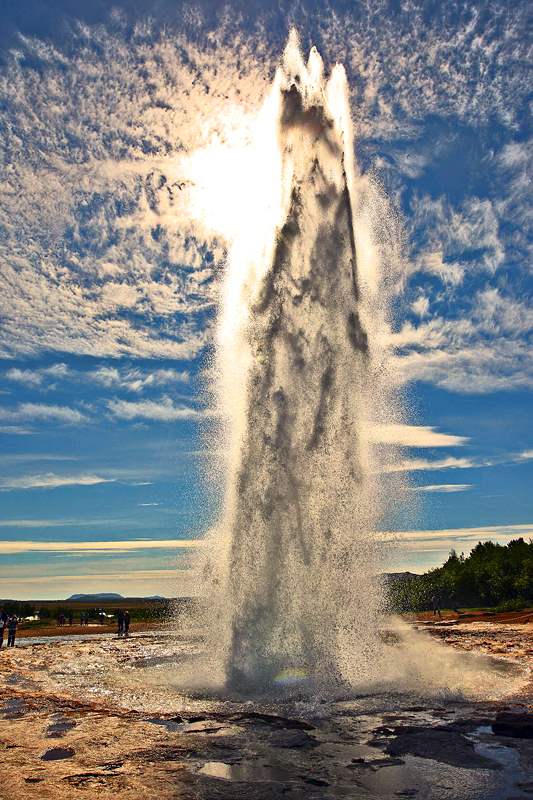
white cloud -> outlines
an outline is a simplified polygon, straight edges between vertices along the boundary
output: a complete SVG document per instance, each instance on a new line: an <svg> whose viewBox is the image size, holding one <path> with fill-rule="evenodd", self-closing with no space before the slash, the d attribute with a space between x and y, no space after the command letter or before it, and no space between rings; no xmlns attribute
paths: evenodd
<svg viewBox="0 0 533 800"><path fill-rule="evenodd" d="M17 454L12 454L0 455L0 464L14 464L23 462L40 461L75 461L80 460L77 458L79 457L55 454L48 454L44 453L40 454L21 453Z"/></svg>
<svg viewBox="0 0 533 800"><path fill-rule="evenodd" d="M10 425L4 426L0 425L0 433L11 435L30 435L35 433L35 431L23 426Z"/></svg>
<svg viewBox="0 0 533 800"><path fill-rule="evenodd" d="M62 363L57 363L49 367L33 369L29 369L11 368L5 372L5 377L10 381L19 383L27 386L31 388L48 387L50 384L46 382L65 378L71 372L66 364Z"/></svg>
<svg viewBox="0 0 533 800"><path fill-rule="evenodd" d="M121 518L119 519L96 519L61 518L57 519L28 519L0 520L0 527L13 528L45 528L85 526L98 526L102 525L109 526L119 526L130 527L133 521Z"/></svg>
<svg viewBox="0 0 533 800"><path fill-rule="evenodd" d="M396 165L399 171L410 178L417 178L422 176L424 172L428 162L427 156L418 152L401 152L392 150L392 154Z"/></svg>
<svg viewBox="0 0 533 800"><path fill-rule="evenodd" d="M434 199L427 195L420 196L415 195L412 201L412 217L411 224L418 255L415 259L415 265L417 269L437 275L444 283L448 282L455 285L462 281L466 271L483 271L494 273L504 259L504 247L500 238L499 225L499 217L491 200L472 196L465 199L459 208L455 207L444 197Z"/></svg>
<svg viewBox="0 0 533 800"><path fill-rule="evenodd" d="M194 359L209 339L209 315L216 297L213 275L224 256L225 243L191 218L189 189L180 165L186 154L205 144L216 129L224 137L253 117L265 89L265 68L243 36L224 48L218 30L207 45L198 47L182 33L112 34L104 27L81 26L58 59L50 60L36 84L34 70L25 68L22 52L43 53L46 46L36 40L24 39L18 56L12 52L0 76L0 89L8 116L4 140L10 166L3 174L0 261L4 284L1 302L3 357L35 355L44 350L107 357ZM81 35L85 46L77 46Z"/></svg>
<svg viewBox="0 0 533 800"><path fill-rule="evenodd" d="M121 400L112 400L107 403L109 409L115 418L125 420L144 419L162 422L170 422L178 420L198 420L205 416L203 412L182 404L175 405L171 398L165 397L158 402L146 400L132 402Z"/></svg>
<svg viewBox="0 0 533 800"><path fill-rule="evenodd" d="M441 460L415 459L405 459L384 467L383 471L387 473L406 471L431 471L449 469L464 469L492 465L489 462L481 463L468 458L463 458L449 457Z"/></svg>
<svg viewBox="0 0 533 800"><path fill-rule="evenodd" d="M137 540L109 541L69 542L4 541L0 543L0 552L7 554L30 552L60 552L64 553L87 552L101 552L126 551L152 549L177 549L201 547L204 543L202 539L168 540Z"/></svg>
<svg viewBox="0 0 533 800"><path fill-rule="evenodd" d="M466 528L426 530L415 530L392 533L394 540L407 543L411 542L421 546L425 543L429 546L433 547L440 542L453 546L454 540L459 539L463 542L469 543L473 546L479 541L491 540L496 541L504 539L533 536L533 524L518 525L486 526Z"/></svg>
<svg viewBox="0 0 533 800"><path fill-rule="evenodd" d="M531 241L530 233L533 220L533 207L531 191L531 176L533 172L533 138L526 141L507 142L496 155L495 162L499 178L503 183L505 191L499 193L498 204L498 211L505 220L510 228L510 236L515 254L513 260L516 266L530 262L533 255L533 245Z"/></svg>
<svg viewBox="0 0 533 800"><path fill-rule="evenodd" d="M108 479L92 474L86 474L66 476L62 476L51 473L28 475L16 477L0 479L0 490L4 491L24 489L43 488L51 489L54 488L72 486L90 486L103 483L114 482L114 478Z"/></svg>
<svg viewBox="0 0 533 800"><path fill-rule="evenodd" d="M430 301L428 297L424 295L420 295L417 300L412 303L411 308L414 314L415 314L421 318L423 318L429 315Z"/></svg>
<svg viewBox="0 0 533 800"><path fill-rule="evenodd" d="M66 406L48 405L37 403L21 403L15 408L0 407L0 419L11 422L26 421L56 421L65 424L75 425L91 421L88 416L78 410Z"/></svg>
<svg viewBox="0 0 533 800"><path fill-rule="evenodd" d="M473 488L473 485L469 484L443 484L439 485L432 485L417 487L410 487L414 491L422 492L449 493L462 492L467 491Z"/></svg>
<svg viewBox="0 0 533 800"><path fill-rule="evenodd" d="M172 368L162 368L150 370L144 370L139 368L119 366L102 366L92 370L85 371L73 369L62 363L58 363L46 368L26 369L12 368L6 371L5 376L9 381L20 383L30 388L48 390L57 388L59 380L67 381L77 384L83 384L90 383L107 388L122 389L139 394L148 389L189 383L191 371L185 370L180 371Z"/></svg>
<svg viewBox="0 0 533 800"><path fill-rule="evenodd" d="M466 270L466 264L455 261L445 261L444 255L441 249L430 252L423 252L415 257L413 270L437 276L443 284L448 284L452 286L456 286L463 282Z"/></svg>
<svg viewBox="0 0 533 800"><path fill-rule="evenodd" d="M79 24L63 48L25 37L0 73L0 91L6 112L5 149L10 168L3 173L0 211L2 292L2 356L13 357L56 351L116 358L194 358L210 339L209 323L216 298L215 273L224 260L225 242L190 217L192 186L186 181L186 154L205 147L216 135L222 144L247 137L278 57L278 36L270 36L266 20L249 36L229 8L219 19L217 29L208 31L199 12L187 10L188 25L180 31L158 32L155 25L122 26L114 12L112 29ZM463 121L474 130L496 117L508 132L516 130L527 102L526 4L499 9L482 20L478 9L467 5L457 17L443 7L441 24L428 24L423 3L411 3L407 13L392 15L382 0L367 2L340 16L325 9L315 36L327 63L343 62L347 66L356 131L362 142L392 141L397 180L414 180L431 167L433 154L420 146L421 123L430 117ZM505 191L469 197L455 206L449 197L416 196L411 213L417 247L411 268L441 280L447 291L457 292L473 272L483 280L496 273L515 250L515 263L526 263L531 216L529 175L532 143L510 142L483 162L505 185ZM480 340L481 318L467 332L462 325L472 317L472 303L467 301L456 331L430 328L427 316L441 313L433 295L418 296L409 305L422 322L418 343L406 342L407 359L401 361L406 377L429 381L453 391L485 391L532 386L531 357L513 332L516 351L499 341L504 358L489 358ZM500 286L500 293L514 308L495 310L493 336L500 337L516 311L516 299ZM150 386L141 377L117 384L128 391L140 392ZM37 371L19 370L18 382L39 387ZM47 65L41 72L26 66L25 53ZM450 370L435 363L441 352L454 356ZM473 381L464 380L472 368Z"/></svg>
<svg viewBox="0 0 533 800"><path fill-rule="evenodd" d="M41 371L33 371L29 369L23 370L16 368L12 368L6 372L6 376L9 380L18 382L31 387L41 386L42 382L42 378Z"/></svg>
<svg viewBox="0 0 533 800"><path fill-rule="evenodd" d="M167 597L188 597L198 594L198 584L195 573L190 570L160 569L132 570L110 573L104 576L97 570L84 574L74 574L18 578L10 581L9 576L1 577L5 596L34 598L37 594L40 599L56 599L80 592L93 593L105 591L117 591L127 597L142 597L156 595L163 595Z"/></svg>
<svg viewBox="0 0 533 800"><path fill-rule="evenodd" d="M404 380L418 380L435 384L450 391L466 393L482 393L533 387L533 354L529 342L530 331L533 327L533 311L530 304L522 299L513 298L498 289L490 287L476 293L472 299L466 298L467 308L460 316L434 316L415 325L410 321L405 322L399 331L390 337L390 342L397 350L397 374Z"/></svg>
<svg viewBox="0 0 533 800"><path fill-rule="evenodd" d="M436 460L430 460L421 458L411 459L406 459L385 466L382 471L388 473L406 471L431 471L449 469L462 469L479 468L506 465L518 465L529 459L533 458L533 451L524 451L521 453L510 453L491 458L464 458L448 457L444 459Z"/></svg>
<svg viewBox="0 0 533 800"><path fill-rule="evenodd" d="M148 388L153 388L189 382L190 377L190 371L179 371L170 368L164 369L159 369L148 372L132 368L126 369L118 367L101 367L96 370L83 373L84 379L109 388L123 388L129 391L139 393Z"/></svg>
<svg viewBox="0 0 533 800"><path fill-rule="evenodd" d="M465 445L470 439L467 437L438 432L434 427L426 426L414 426L398 424L396 425L384 425L374 426L371 432L371 436L374 441L382 443L393 444L409 447L427 448L440 447L452 447Z"/></svg>
<svg viewBox="0 0 533 800"><path fill-rule="evenodd" d="M479 542L490 541L503 545L514 539L522 537L527 540L533 537L533 523L524 525L494 526L467 528L406 531L384 535L384 540L395 544L390 553L387 566L388 570L401 571L409 570L419 573L440 566L448 557L451 549L468 554Z"/></svg>

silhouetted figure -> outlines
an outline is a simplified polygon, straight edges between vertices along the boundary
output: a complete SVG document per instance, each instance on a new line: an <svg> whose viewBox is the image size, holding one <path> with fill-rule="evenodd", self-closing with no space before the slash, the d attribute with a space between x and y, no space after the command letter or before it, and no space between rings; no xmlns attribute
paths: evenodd
<svg viewBox="0 0 533 800"><path fill-rule="evenodd" d="M458 606L458 599L454 592L452 594L450 600L452 610L458 615L459 615Z"/></svg>
<svg viewBox="0 0 533 800"><path fill-rule="evenodd" d="M117 612L118 630L118 636L122 635L124 627L124 613L121 609Z"/></svg>
<svg viewBox="0 0 533 800"><path fill-rule="evenodd" d="M18 624L18 620L15 614L8 618L7 624L8 630L8 637L7 646L14 646L15 642L16 632Z"/></svg>
<svg viewBox="0 0 533 800"><path fill-rule="evenodd" d="M440 607L441 604L440 595L437 593L433 595L432 599L433 611L435 617L438 613L439 618L442 618Z"/></svg>
<svg viewBox="0 0 533 800"><path fill-rule="evenodd" d="M6 613L3 609L3 606L0 606L0 649L3 644L4 630L7 624L8 618Z"/></svg>
<svg viewBox="0 0 533 800"><path fill-rule="evenodd" d="M129 611L126 610L124 613L124 631L125 635L129 635L130 616Z"/></svg>
<svg viewBox="0 0 533 800"><path fill-rule="evenodd" d="M100 613L100 624L103 625L104 623L104 614L102 613Z"/></svg>
<svg viewBox="0 0 533 800"><path fill-rule="evenodd" d="M69 615L68 619L69 621L69 625L70 627L73 623L73 616L72 611Z"/></svg>

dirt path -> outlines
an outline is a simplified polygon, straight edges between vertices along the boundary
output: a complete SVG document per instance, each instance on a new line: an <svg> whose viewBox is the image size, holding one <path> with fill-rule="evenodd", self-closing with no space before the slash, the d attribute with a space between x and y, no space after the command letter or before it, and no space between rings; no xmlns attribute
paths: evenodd
<svg viewBox="0 0 533 800"><path fill-rule="evenodd" d="M453 623L468 624L476 622L491 623L518 624L533 623L533 609L526 609L521 611L503 612L499 613L493 612L472 611L466 610L457 614L450 611L444 611L441 618L435 616L432 611L423 612L411 614L405 614L401 616L406 622L439 623Z"/></svg>

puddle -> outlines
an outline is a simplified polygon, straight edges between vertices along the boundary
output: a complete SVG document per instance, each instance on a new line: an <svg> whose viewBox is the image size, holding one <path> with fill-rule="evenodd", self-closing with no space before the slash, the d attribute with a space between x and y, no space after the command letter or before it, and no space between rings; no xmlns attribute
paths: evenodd
<svg viewBox="0 0 533 800"><path fill-rule="evenodd" d="M72 757L75 755L75 751L71 748L51 748L44 753L40 758L41 760L46 761L51 761L67 759Z"/></svg>
<svg viewBox="0 0 533 800"><path fill-rule="evenodd" d="M6 701L5 701L3 706L0 710L0 714L5 718L12 719L23 717L28 708L23 701L19 699L11 699Z"/></svg>
<svg viewBox="0 0 533 800"><path fill-rule="evenodd" d="M117 639L116 634L103 633L101 634L71 634L60 636L47 636L23 637L16 643L21 647L27 648L36 645L63 644L68 644L74 642L81 642L95 640L102 640Z"/></svg>
<svg viewBox="0 0 533 800"><path fill-rule="evenodd" d="M9 709L25 709L26 707L24 703L21 699L15 698L16 699L11 699L4 702L4 708Z"/></svg>
<svg viewBox="0 0 533 800"><path fill-rule="evenodd" d="M116 632L76 634L70 634L46 636L33 636L21 637L17 641L18 647L26 647L35 645L62 644L67 644L75 642L98 641L114 640L119 641L129 641L141 639L149 639L155 636L159 638L176 638L173 631L140 631L126 638L118 637Z"/></svg>
<svg viewBox="0 0 533 800"><path fill-rule="evenodd" d="M287 770L265 764L261 765L232 765L222 762L208 762L199 770L199 774L230 781L251 782L279 782L286 783L292 781L297 780L296 776Z"/></svg>
<svg viewBox="0 0 533 800"><path fill-rule="evenodd" d="M479 798L486 798L492 800L504 800L510 796L524 796L516 786L512 776L501 771L452 767L446 764L412 756L405 756L405 765L385 767L371 774L361 775L359 779L360 784L373 796L393 796L407 793L422 798L430 797L434 800L452 800Z"/></svg>
<svg viewBox="0 0 533 800"><path fill-rule="evenodd" d="M70 730L76 726L76 722L60 717L46 729L46 738L63 738Z"/></svg>

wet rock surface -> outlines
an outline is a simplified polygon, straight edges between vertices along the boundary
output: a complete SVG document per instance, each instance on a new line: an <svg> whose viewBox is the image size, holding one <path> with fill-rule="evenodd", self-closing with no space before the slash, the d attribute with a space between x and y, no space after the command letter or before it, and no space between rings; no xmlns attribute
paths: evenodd
<svg viewBox="0 0 533 800"><path fill-rule="evenodd" d="M435 624L426 624L425 629L430 635L463 650L478 652L509 660L531 659L533 655L533 625L529 620L529 616L522 621L514 623L496 624L486 621L479 621L467 623L455 622L452 627L449 623ZM520 613L515 616L520 617Z"/></svg>
<svg viewBox="0 0 533 800"><path fill-rule="evenodd" d="M467 738L463 734L438 728L404 726L394 729L394 738L386 744L384 752L392 756L403 756L410 755L468 769L476 768L495 769L501 769L501 764L476 753L474 742ZM383 740L374 741L378 747Z"/></svg>
<svg viewBox="0 0 533 800"><path fill-rule="evenodd" d="M3 701L0 707L0 759L2 763L2 796L5 800L94 798L218 800L263 800L280 797L290 800L320 800L413 797L457 800L532 796L533 779L533 741L493 727L512 713L512 723L527 726L533 714L533 696L524 691L503 701L469 704L461 700L419 701L412 695L375 695L329 702L304 697L294 702L242 704L187 697L166 684L172 648L175 660L198 645L191 641L174 642L156 635L119 644L115 641L51 643L44 651L42 647L15 648L0 663L0 679ZM65 754L51 760L42 759L46 751ZM30 673L33 683L30 690L26 680Z"/></svg>
<svg viewBox="0 0 533 800"><path fill-rule="evenodd" d="M496 718L491 725L493 733L503 736L528 739L533 738L533 712L508 711L504 711L497 714Z"/></svg>
<svg viewBox="0 0 533 800"><path fill-rule="evenodd" d="M71 748L53 748L46 750L44 754L39 757L43 761L56 761L71 758L75 755L75 751Z"/></svg>

